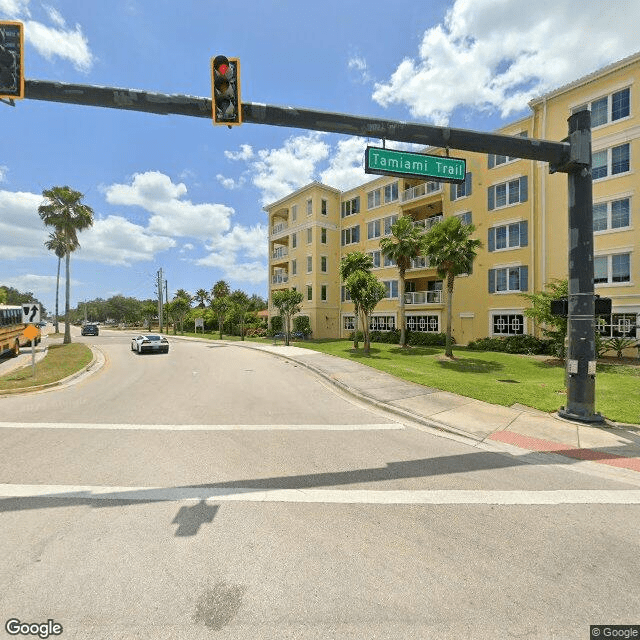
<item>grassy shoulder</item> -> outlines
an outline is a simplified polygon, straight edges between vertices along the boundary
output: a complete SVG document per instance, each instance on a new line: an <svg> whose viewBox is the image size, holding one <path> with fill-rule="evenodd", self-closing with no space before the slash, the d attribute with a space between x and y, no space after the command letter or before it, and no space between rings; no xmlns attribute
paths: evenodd
<svg viewBox="0 0 640 640"><path fill-rule="evenodd" d="M30 388L57 382L85 368L92 361L92 351L86 344L72 343L70 344L59 344L49 346L46 356L36 364L36 373L34 377L31 363L4 376L0 377L0 390L13 390Z"/></svg>
<svg viewBox="0 0 640 640"><path fill-rule="evenodd" d="M317 350L340 357L354 360L412 382L488 402L506 406L520 404L549 412L557 410L566 403L565 372L563 364L547 357L490 352L469 351L462 347L454 347L454 360L444 358L444 349L439 347L410 347L405 349L389 344L372 344L370 356L366 356L361 349L354 351L352 342L343 340L296 341L296 346ZM596 410L612 421L635 424L640 424L640 365L598 364L596 383Z"/></svg>

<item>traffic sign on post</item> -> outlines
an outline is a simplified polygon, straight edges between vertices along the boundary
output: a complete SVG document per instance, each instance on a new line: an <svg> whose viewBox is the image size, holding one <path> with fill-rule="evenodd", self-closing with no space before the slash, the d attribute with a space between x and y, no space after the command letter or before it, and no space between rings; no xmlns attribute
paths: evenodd
<svg viewBox="0 0 640 640"><path fill-rule="evenodd" d="M417 177L430 178L443 182L463 183L465 179L466 169L466 160L461 158L454 158L410 152L399 151L367 146L365 154L365 173L406 177Z"/></svg>
<svg viewBox="0 0 640 640"><path fill-rule="evenodd" d="M22 305L22 322L26 324L31 324L40 322L41 309L40 304L36 303L26 303Z"/></svg>
<svg viewBox="0 0 640 640"><path fill-rule="evenodd" d="M24 43L23 24L19 22L7 21L0 21L0 98L19 99L24 98L24 68L23 59Z"/></svg>

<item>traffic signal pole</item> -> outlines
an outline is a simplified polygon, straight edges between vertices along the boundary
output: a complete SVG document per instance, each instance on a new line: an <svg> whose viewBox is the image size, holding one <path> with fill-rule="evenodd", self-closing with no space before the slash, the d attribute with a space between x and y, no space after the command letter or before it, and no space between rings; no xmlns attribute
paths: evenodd
<svg viewBox="0 0 640 640"><path fill-rule="evenodd" d="M569 330L567 404L558 413L564 418L586 422L601 422L603 417L595 413L595 345L592 196L590 111L582 111L569 117L569 138L560 142L534 139L344 114L254 103L241 103L242 122L321 131L355 136L414 143L432 147L501 155L547 162L550 172L568 173L569 206ZM29 99L130 110L165 115L171 114L211 119L212 115L212 99L176 94L171 95L114 87L103 87L34 80L25 80L24 98Z"/></svg>
<svg viewBox="0 0 640 640"><path fill-rule="evenodd" d="M568 347L566 359L567 404L558 411L561 417L592 423L604 421L602 416L595 412L595 385L596 363L595 336L594 257L592 182L591 167L591 113L586 109L571 116L568 121L573 160L568 173L568 193L569 197L568 228L569 253L568 258Z"/></svg>

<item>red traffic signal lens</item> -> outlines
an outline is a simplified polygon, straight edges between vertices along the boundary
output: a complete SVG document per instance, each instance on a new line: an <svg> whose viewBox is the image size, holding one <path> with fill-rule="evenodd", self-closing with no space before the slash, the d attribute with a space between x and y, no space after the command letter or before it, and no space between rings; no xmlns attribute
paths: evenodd
<svg viewBox="0 0 640 640"><path fill-rule="evenodd" d="M213 64L215 71L222 75L226 74L229 68L229 61L225 56L219 55L214 58Z"/></svg>

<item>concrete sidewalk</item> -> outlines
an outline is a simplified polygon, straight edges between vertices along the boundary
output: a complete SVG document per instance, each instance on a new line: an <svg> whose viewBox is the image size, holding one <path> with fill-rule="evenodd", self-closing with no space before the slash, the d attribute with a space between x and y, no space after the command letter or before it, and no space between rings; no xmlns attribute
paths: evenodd
<svg viewBox="0 0 640 640"><path fill-rule="evenodd" d="M481 441L489 440L503 443L527 450L558 454L568 457L640 472L640 426L610 423L595 425L565 420L552 413L547 413L519 405L508 407L488 403L406 381L359 363L308 349L248 342L225 343L225 344L262 350L295 362L313 371L338 387L360 399L427 426Z"/></svg>

